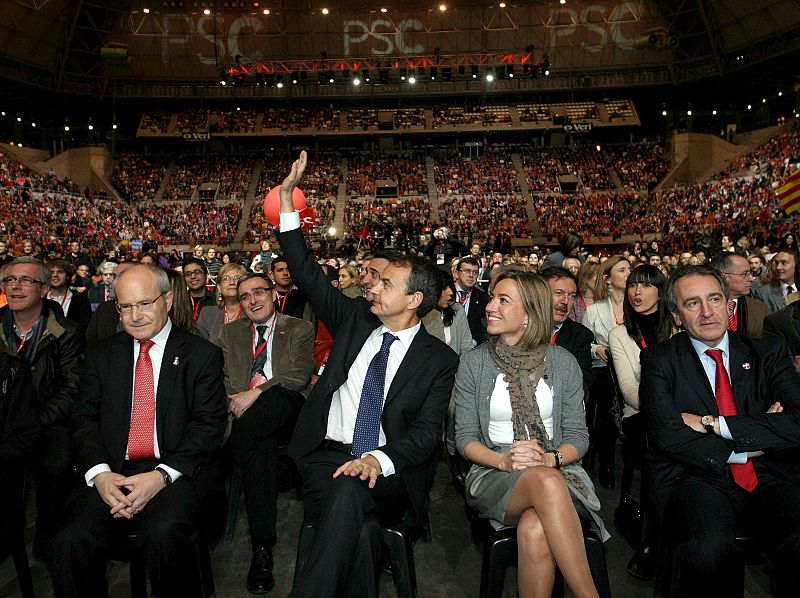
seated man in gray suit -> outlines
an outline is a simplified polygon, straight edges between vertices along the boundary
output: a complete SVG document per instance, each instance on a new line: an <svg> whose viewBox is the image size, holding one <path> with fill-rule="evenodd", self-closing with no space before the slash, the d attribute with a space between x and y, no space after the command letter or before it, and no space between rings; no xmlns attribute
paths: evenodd
<svg viewBox="0 0 800 598"><path fill-rule="evenodd" d="M225 385L229 400L229 410L234 418L228 445L234 461L243 469L246 506L253 554L246 582L247 590L254 593L266 593L274 586L273 563L271 548L276 538L277 479L278 439L290 437L303 400L301 393L307 386L314 368L313 350L314 326L309 322L278 313L275 308L272 281L264 274L248 273L238 281L237 292L245 317L225 325L220 333L219 345L224 355Z"/></svg>
<svg viewBox="0 0 800 598"><path fill-rule="evenodd" d="M753 289L753 296L767 304L771 313L783 308L785 304L784 300L786 296L798 291L794 284L794 279L796 266L798 261L796 252L787 250L783 250L775 254L771 261L777 277L777 280Z"/></svg>

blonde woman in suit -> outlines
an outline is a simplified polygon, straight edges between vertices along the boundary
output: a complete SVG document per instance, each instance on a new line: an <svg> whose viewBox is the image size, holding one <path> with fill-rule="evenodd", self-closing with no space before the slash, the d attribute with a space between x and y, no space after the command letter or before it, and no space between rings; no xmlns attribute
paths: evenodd
<svg viewBox="0 0 800 598"><path fill-rule="evenodd" d="M608 367L609 332L624 321L623 303L630 266L624 256L616 255L603 262L594 292L595 302L587 308L583 324L593 332L595 340L591 347L594 373L594 382L590 390L587 408L587 414L592 442L596 451L599 463L599 480L601 485L607 488L613 488L615 484L614 478L615 444L618 432L612 412L615 394Z"/></svg>

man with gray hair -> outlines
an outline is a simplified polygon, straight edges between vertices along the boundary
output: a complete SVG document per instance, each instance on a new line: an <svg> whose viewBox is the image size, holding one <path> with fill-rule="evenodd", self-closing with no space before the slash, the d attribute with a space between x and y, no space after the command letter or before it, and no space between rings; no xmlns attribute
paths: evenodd
<svg viewBox="0 0 800 598"><path fill-rule="evenodd" d="M71 485L72 479L67 430L69 412L79 393L78 378L78 361L83 348L79 326L50 307L50 301L45 300L50 289L51 271L37 259L30 257L19 257L2 268L2 282L8 303L0 311L0 348L27 361L31 368L33 388L36 392L38 413L43 432L35 454L38 465L36 501L38 512L34 548L37 556L47 560L48 542L58 523L64 495Z"/></svg>
<svg viewBox="0 0 800 598"><path fill-rule="evenodd" d="M103 261L97 269L97 273L102 277L102 282L96 286L89 289L88 296L92 311L95 312L102 303L110 301L114 298L113 293L113 282L116 276L115 270L119 264L111 261Z"/></svg>
<svg viewBox="0 0 800 598"><path fill-rule="evenodd" d="M744 555L736 540L738 530L744 529L758 537L769 551L777 596L794 596L800 583L800 477L797 472L796 450L800 445L800 383L784 342L752 339L728 330L728 286L720 272L705 266L682 266L672 272L667 287L667 300L675 321L684 331L642 352L640 399L652 440L650 462L654 505L662 522L663 540L674 547L681 585L674 593L681 596L742 596Z"/></svg>
<svg viewBox="0 0 800 598"><path fill-rule="evenodd" d="M77 469L86 481L70 495L62 525L53 542L53 584L55 597L107 596L105 560L117 534L137 529L139 544L155 594L159 596L201 596L201 572L197 570L196 543L210 525L206 518L222 511L220 502L209 499L222 495L216 474L216 459L225 429L226 409L221 350L197 335L177 330L168 316L174 298L165 270L140 264L122 274L117 284L117 307L124 331L104 340L86 354L81 397L72 413L70 436Z"/></svg>

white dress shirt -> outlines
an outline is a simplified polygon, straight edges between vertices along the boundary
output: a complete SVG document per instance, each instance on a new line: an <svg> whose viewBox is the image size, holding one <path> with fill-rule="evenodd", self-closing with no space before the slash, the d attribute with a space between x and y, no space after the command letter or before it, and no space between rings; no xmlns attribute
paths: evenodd
<svg viewBox="0 0 800 598"><path fill-rule="evenodd" d="M151 339L154 343L149 352L152 365L155 396L157 397L157 392L161 366L167 341L172 328L171 320L168 319L162 330ZM94 485L94 479L99 473L112 471L108 463L101 463L89 469L85 475L86 484L90 487ZM135 389L135 364L138 359L140 350L140 341L134 341L133 348L134 353L133 360L134 365L131 408L133 411L133 393ZM169 472L173 482L180 478L182 473L160 462L158 466ZM156 459L160 459L160 453L157 434L157 420L154 420L154 452ZM128 453L126 448L126 460L128 460Z"/></svg>
<svg viewBox="0 0 800 598"><path fill-rule="evenodd" d="M391 331L384 325L377 327L366 340L349 371L346 382L334 392L328 414L326 439L346 444L352 444L359 404L367 370L371 361L381 348L383 332L390 332L399 338L390 347L384 389L384 402L396 373L421 325L419 321L414 327L398 331ZM360 456L371 455L379 461L383 476L389 476L395 473L394 463L383 451L375 450ZM280 232L286 232L300 228L299 212L280 213ZM386 437L382 425L379 431L378 447L386 445Z"/></svg>
<svg viewBox="0 0 800 598"><path fill-rule="evenodd" d="M704 352L709 349L721 349L723 363L730 382L729 353L729 336L727 332L717 347L709 347L700 341L690 338L693 347L697 353L712 390L716 393L716 362ZM729 430L724 416L720 416L719 420L720 436L728 440L732 440L732 435ZM747 453L739 453L731 452L727 463L745 463L747 460Z"/></svg>
<svg viewBox="0 0 800 598"><path fill-rule="evenodd" d="M53 301L57 302L61 306L63 314L65 315L69 309L73 295L72 291L67 287L65 289L65 295L61 296L54 296L52 292L48 292L48 298Z"/></svg>
<svg viewBox="0 0 800 598"><path fill-rule="evenodd" d="M272 316L265 322L259 324L255 323L251 323L257 328L259 326L266 326L265 335L269 335L267 339L267 345L264 349L266 352L266 359L261 373L267 380L271 379L273 375L271 363L273 341L275 334L274 328L276 321L276 312L274 312ZM253 335L252 344L253 355L257 349L256 343L258 339L258 334Z"/></svg>

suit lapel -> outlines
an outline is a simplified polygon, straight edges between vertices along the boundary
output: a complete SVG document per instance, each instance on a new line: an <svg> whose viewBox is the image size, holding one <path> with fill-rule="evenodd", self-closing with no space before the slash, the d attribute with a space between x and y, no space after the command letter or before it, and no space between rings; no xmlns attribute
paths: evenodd
<svg viewBox="0 0 800 598"><path fill-rule="evenodd" d="M711 386L698 356L691 343L688 333L683 332L682 341L679 347L679 366L682 373L687 380L691 388L696 389L698 396L705 407L708 413L717 413L718 409L714 394L714 390Z"/></svg>
<svg viewBox="0 0 800 598"><path fill-rule="evenodd" d="M183 351L183 340L174 328L170 333L165 348L160 369L158 387L156 393L156 408L157 436L160 448L164 446L163 439L163 433L164 423L168 416L168 411L173 408L170 404L170 399L173 395L173 389L180 370L185 366L181 363L184 358Z"/></svg>
<svg viewBox="0 0 800 598"><path fill-rule="evenodd" d="M280 371L280 361L287 352L285 350L285 344L287 337L286 318L281 314L276 312L275 328L273 332L272 349L270 356L272 367L273 377L275 371Z"/></svg>
<svg viewBox="0 0 800 598"><path fill-rule="evenodd" d="M133 357L134 353L134 341L127 333L118 337L119 341L115 350L116 354L112 362L120 365L122 374L118 379L119 387L123 397L124 410L122 416L122 420L124 423L125 429L129 429L132 415L133 385L134 370L135 366ZM127 434L124 439L127 446Z"/></svg>
<svg viewBox="0 0 800 598"><path fill-rule="evenodd" d="M385 404L387 404L393 399L408 385L411 380L418 372L421 356L423 360L427 349L431 343L431 337L422 324L420 329L413 339L411 344L393 379L392 383L387 394Z"/></svg>
<svg viewBox="0 0 800 598"><path fill-rule="evenodd" d="M737 334L729 334L730 343L729 346L730 353L729 362L729 374L734 395L734 399L740 414L746 414L750 411L745 407L750 403L750 394L754 390L754 386L752 378L755 364L753 357L746 344Z"/></svg>

